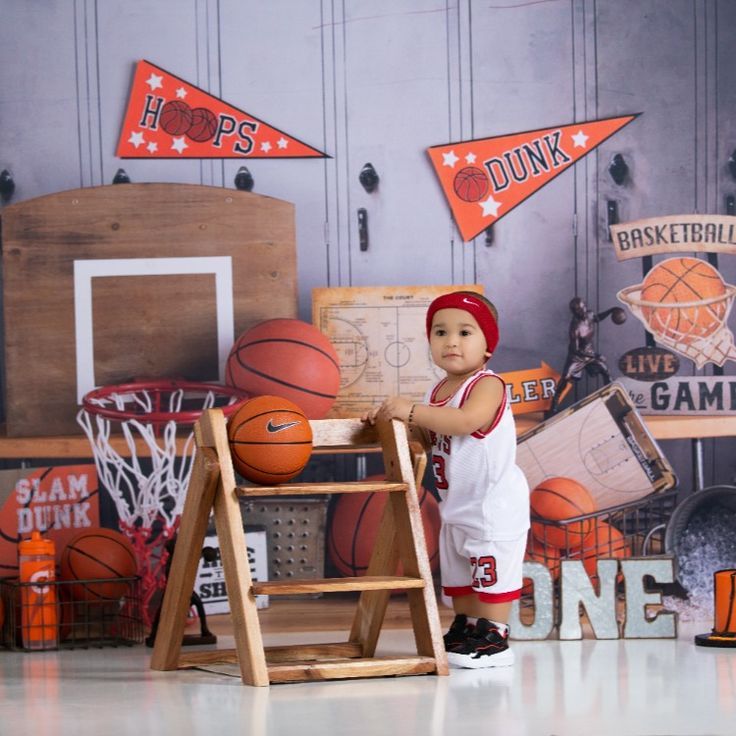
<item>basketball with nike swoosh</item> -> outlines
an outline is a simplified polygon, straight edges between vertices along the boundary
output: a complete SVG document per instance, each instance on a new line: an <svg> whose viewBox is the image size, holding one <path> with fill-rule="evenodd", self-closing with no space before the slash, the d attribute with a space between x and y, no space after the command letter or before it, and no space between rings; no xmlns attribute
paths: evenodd
<svg viewBox="0 0 736 736"><path fill-rule="evenodd" d="M255 483L265 485L276 485L289 481L300 473L309 461L312 451L312 430L308 419L300 407L285 398L271 395L261 395L248 400L228 421L228 437L234 468L244 478Z"/></svg>

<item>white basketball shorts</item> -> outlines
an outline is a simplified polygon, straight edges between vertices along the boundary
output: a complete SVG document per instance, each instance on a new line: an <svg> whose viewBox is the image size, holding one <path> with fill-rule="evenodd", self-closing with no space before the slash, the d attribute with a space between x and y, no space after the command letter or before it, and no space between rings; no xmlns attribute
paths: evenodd
<svg viewBox="0 0 736 736"><path fill-rule="evenodd" d="M452 598L476 593L481 601L487 603L499 603L517 599L521 596L522 580L522 567L526 548L527 532L513 540L485 540L473 538L461 527L443 524L440 531L439 542L441 580L444 594Z"/></svg>

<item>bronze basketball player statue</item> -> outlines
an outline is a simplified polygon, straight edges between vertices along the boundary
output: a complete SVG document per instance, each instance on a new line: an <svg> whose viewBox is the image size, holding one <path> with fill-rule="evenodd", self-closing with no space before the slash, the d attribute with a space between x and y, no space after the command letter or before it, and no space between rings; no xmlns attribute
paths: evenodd
<svg viewBox="0 0 736 736"><path fill-rule="evenodd" d="M597 314L589 309L581 297L574 297L568 305L572 314L568 334L568 352L561 378L556 386L549 412L550 416L556 412L559 400L567 386L581 378L584 371L589 376L602 376L604 386L612 382L605 357L595 351L595 343L597 324L610 316L614 324L623 324L626 319L626 312L621 307L614 307Z"/></svg>

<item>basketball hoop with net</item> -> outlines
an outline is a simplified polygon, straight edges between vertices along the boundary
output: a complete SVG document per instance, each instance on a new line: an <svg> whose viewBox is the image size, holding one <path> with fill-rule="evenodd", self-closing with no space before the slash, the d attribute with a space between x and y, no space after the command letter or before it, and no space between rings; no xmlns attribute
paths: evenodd
<svg viewBox="0 0 736 736"><path fill-rule="evenodd" d="M237 410L248 397L242 390L217 384L167 379L106 386L94 389L84 396L77 420L90 441L100 484L104 486L115 504L121 531L129 537L136 550L142 580L144 624L151 625L151 602L157 591L165 586L166 541L174 535L178 526L193 465L195 447L193 426L205 409L220 408L227 417Z"/></svg>
<svg viewBox="0 0 736 736"><path fill-rule="evenodd" d="M728 360L736 360L736 352L733 335L726 324L736 293L736 287L724 283L724 293L717 296L690 301L664 303L642 299L642 285L629 286L618 292L617 298L627 305L644 327L656 337L657 341L693 360L700 369L709 361L721 367Z"/></svg>

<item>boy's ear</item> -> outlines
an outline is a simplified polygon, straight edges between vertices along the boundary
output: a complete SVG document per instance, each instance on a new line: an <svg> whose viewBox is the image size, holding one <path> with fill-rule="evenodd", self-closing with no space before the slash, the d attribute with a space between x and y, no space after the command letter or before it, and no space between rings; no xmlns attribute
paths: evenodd
<svg viewBox="0 0 736 736"><path fill-rule="evenodd" d="M486 360L488 360L492 357L492 353L487 350L485 352Z"/></svg>

